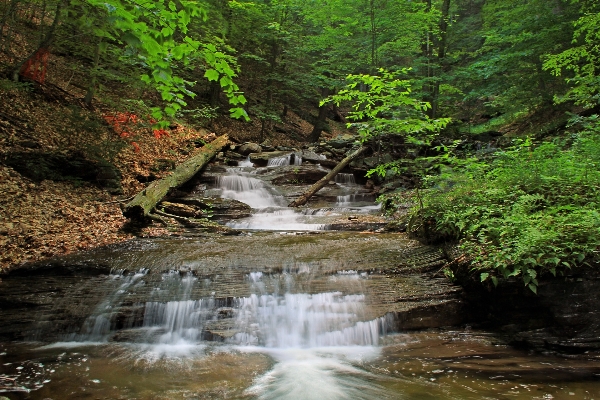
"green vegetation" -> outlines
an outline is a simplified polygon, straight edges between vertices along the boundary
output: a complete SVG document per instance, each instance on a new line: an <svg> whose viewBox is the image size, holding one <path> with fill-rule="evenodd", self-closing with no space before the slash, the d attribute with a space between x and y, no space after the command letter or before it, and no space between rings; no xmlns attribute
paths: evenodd
<svg viewBox="0 0 600 400"><path fill-rule="evenodd" d="M482 279L493 281L518 276L534 291L543 275L554 275L595 259L600 237L598 212L600 128L600 4L591 0L416 0L341 0L319 1L293 0L218 0L141 2L137 0L7 0L0 3L0 59L5 76L16 81L1 80L0 90L35 90L55 64L64 63L69 74L55 79L55 85L65 92L75 87L86 106L128 117L134 115L155 126L154 134L160 138L175 119L199 127L225 116L258 121L261 130L254 140L263 141L294 112L315 127L305 140L316 143L334 115L357 135L357 140L370 145L384 163L370 170L369 177L385 179L404 173L416 187L411 230L441 240L457 241ZM404 191L390 196L389 204L407 195ZM114 158L121 147L116 146L109 152Z"/></svg>
<svg viewBox="0 0 600 400"><path fill-rule="evenodd" d="M472 262L472 268L480 272L481 280L491 279L497 285L498 279L519 276L535 293L539 276L549 272L553 275L596 258L600 236L600 172L598 168L600 157L600 129L595 118L578 120L585 128L567 139L559 139L534 146L528 139L505 150L499 150L485 159L470 159L439 175L429 177L424 184L430 188L423 192L422 206L414 209L410 230L417 232L426 224L433 224L436 236L446 240L460 240L460 249Z"/></svg>

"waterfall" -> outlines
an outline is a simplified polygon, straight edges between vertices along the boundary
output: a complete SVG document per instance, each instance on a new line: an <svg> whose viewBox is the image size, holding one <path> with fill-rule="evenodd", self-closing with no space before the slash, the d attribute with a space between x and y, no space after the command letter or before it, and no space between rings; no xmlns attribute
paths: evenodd
<svg viewBox="0 0 600 400"><path fill-rule="evenodd" d="M286 205L283 198L273 193L274 189L268 188L265 183L258 179L232 171L228 175L222 176L217 179L217 184L222 190L220 197L234 199L250 205L253 209L259 209Z"/></svg>
<svg viewBox="0 0 600 400"><path fill-rule="evenodd" d="M267 167L272 167L292 165L302 165L302 157L294 153L292 153L285 156L271 158L268 160Z"/></svg>
<svg viewBox="0 0 600 400"><path fill-rule="evenodd" d="M238 308L236 326L239 331L232 339L233 342L244 345L257 345L269 348L308 348L357 345L364 346L373 346L378 344L380 335L387 332L387 322L385 317L367 321L358 320L364 311L365 295L344 295L338 292L311 294L301 293L297 294L287 293L281 296L264 294L239 299L237 303Z"/></svg>
<svg viewBox="0 0 600 400"><path fill-rule="evenodd" d="M349 186L352 185L356 185L354 174L350 173L338 173L335 177L335 182L340 184Z"/></svg>

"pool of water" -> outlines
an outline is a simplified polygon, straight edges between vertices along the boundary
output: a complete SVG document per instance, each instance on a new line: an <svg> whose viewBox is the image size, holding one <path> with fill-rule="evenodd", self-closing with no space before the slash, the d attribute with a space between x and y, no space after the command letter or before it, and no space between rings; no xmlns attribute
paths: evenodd
<svg viewBox="0 0 600 400"><path fill-rule="evenodd" d="M596 360L533 354L496 343L493 334L477 331L434 331L406 334L398 333L387 336L381 346L341 346L302 348L269 348L257 346L240 346L215 343L175 344L97 343L59 343L45 345L34 343L0 344L0 387L10 399L327 399L590 399L600 398L600 366Z"/></svg>

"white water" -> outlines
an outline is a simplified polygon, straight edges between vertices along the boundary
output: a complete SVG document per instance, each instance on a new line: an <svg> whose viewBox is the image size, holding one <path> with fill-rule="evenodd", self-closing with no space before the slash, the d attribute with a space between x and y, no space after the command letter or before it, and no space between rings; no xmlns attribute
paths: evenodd
<svg viewBox="0 0 600 400"><path fill-rule="evenodd" d="M291 165L302 165L302 158L294 153L293 153L286 156L279 157L275 157L268 160L267 168L268 167L284 166Z"/></svg>
<svg viewBox="0 0 600 400"><path fill-rule="evenodd" d="M165 272L147 300L134 306L138 307L138 321L117 321L118 316L113 311L128 302L128 290L144 283L145 270L132 275L117 273L111 277L117 285L86 321L80 333L66 339L86 343L126 343L128 356L141 363L153 363L163 360L184 360L204 357L208 348L268 355L274 363L271 369L255 379L252 385L246 389L245 395L261 399L360 399L381 398L380 388L371 382L371 375L359 367L361 363L380 357L379 339L388 333L393 322L388 317L372 318L366 305L366 296L361 293L361 281L369 278L350 270L330 278L350 280L357 292L326 291L319 293L305 293L313 272L308 264L302 271L284 271L276 277L257 272L246 275L251 294L245 297L227 298L210 297L194 298L192 293L201 285L207 285L206 280L177 272ZM251 206L255 212L252 217L228 223L233 228L272 230L323 230L325 225L312 221L335 212L333 208L316 210L294 210L286 207L287 200L272 187L247 171L252 164L248 159L217 180L217 189L221 197L238 200ZM269 166L290 165L291 155L269 161ZM339 179L342 185L355 186L353 174L344 174ZM295 282L302 275L302 284ZM301 163L299 156L293 162Z"/></svg>
<svg viewBox="0 0 600 400"><path fill-rule="evenodd" d="M338 173L335 177L335 182L343 185L350 186L356 186L356 182L355 179L354 174L348 173Z"/></svg>
<svg viewBox="0 0 600 400"><path fill-rule="evenodd" d="M277 194L273 188L268 188L264 182L241 172L230 170L230 174L217 178L217 186L222 188L221 197L237 200L247 204L255 209L261 209L269 207L281 207L285 205L285 200L282 196Z"/></svg>
<svg viewBox="0 0 600 400"><path fill-rule="evenodd" d="M247 218L228 222L227 226L237 229L312 231L325 229L325 224L311 223L307 217L301 212L287 207L285 198L272 187L248 173L233 169L228 169L229 174L217 178L217 185L220 189L220 195L224 198L234 199L247 204L254 209L253 215Z"/></svg>
<svg viewBox="0 0 600 400"><path fill-rule="evenodd" d="M262 399L365 399L381 397L381 388L369 382L370 374L358 367L361 363L373 360L380 356L379 342L381 336L388 332L391 320L383 317L372 320L364 320L366 308L364 294L344 294L340 292L265 294L262 280L266 278L260 271L248 274L248 282L258 293L234 299L231 309L235 319L233 331L238 332L225 341L239 351L265 353L276 362L271 370L255 379L253 384L244 394ZM158 354L162 357L170 357L178 351L195 352L193 344L199 342L199 338L208 321L218 319L219 310L223 310L223 302L210 298L193 301L189 300L164 303L147 303L144 318L144 327L164 332L151 352L139 352L138 356L148 360ZM345 275L361 279L360 275L349 270ZM288 286L294 286L293 282L287 282Z"/></svg>
<svg viewBox="0 0 600 400"><path fill-rule="evenodd" d="M254 163L250 160L250 156L249 156L243 161L239 161L238 164L239 167L253 167L254 165Z"/></svg>
<svg viewBox="0 0 600 400"><path fill-rule="evenodd" d="M310 348L334 346L372 346L378 344L379 336L386 331L386 322L384 318L364 322L359 320L364 310L365 295L344 295L339 292L310 294L302 293L297 294L287 293L283 295L253 295L239 300L236 327L241 331L233 337L233 341L242 345L258 345L269 348Z"/></svg>

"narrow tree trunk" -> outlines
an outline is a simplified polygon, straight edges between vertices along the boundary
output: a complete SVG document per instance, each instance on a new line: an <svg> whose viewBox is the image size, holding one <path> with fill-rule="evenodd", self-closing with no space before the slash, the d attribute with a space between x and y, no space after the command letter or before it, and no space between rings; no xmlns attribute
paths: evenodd
<svg viewBox="0 0 600 400"><path fill-rule="evenodd" d="M84 99L84 103L88 108L91 107L94 96L96 91L96 87L98 78L98 74L100 57L102 44L102 38L100 38L98 43L96 47L94 58L94 63L91 72L91 77L87 92Z"/></svg>
<svg viewBox="0 0 600 400"><path fill-rule="evenodd" d="M15 14L17 10L17 3L19 3L19 0L11 0L11 1L6 12L2 17L2 22L0 22L0 38L3 38L2 41L3 44L2 49L6 53L10 48L10 38L15 21ZM6 31L6 35L4 35L4 28L8 23L8 28Z"/></svg>
<svg viewBox="0 0 600 400"><path fill-rule="evenodd" d="M374 0L370 0L369 4L370 10L369 15L370 13L371 35L371 74L375 74L377 70L377 34L375 14L375 5Z"/></svg>
<svg viewBox="0 0 600 400"><path fill-rule="evenodd" d="M176 167L174 171L168 176L152 183L145 189L136 195L132 201L126 205L123 211L123 215L128 218L139 220L143 220L150 214L153 209L168 193L172 189L180 186L189 180L198 172L228 143L228 139L227 135L223 135L200 149L198 153Z"/></svg>
<svg viewBox="0 0 600 400"><path fill-rule="evenodd" d="M442 6L441 12L442 12L440 24L440 38L438 48L438 76L434 84L432 96L430 115L431 118L436 118L438 113L439 97L441 75L446 71L444 64L446 52L448 23L450 4L451 0L444 0Z"/></svg>
<svg viewBox="0 0 600 400"><path fill-rule="evenodd" d="M54 19L50 27L45 36L36 50L31 53L28 57L23 60L14 68L12 76L13 81L18 82L19 78L19 74L21 69L29 60L35 56L38 50L48 48L54 40L54 35L55 31L60 19L60 16L63 4L63 0L60 0L57 4Z"/></svg>
<svg viewBox="0 0 600 400"><path fill-rule="evenodd" d="M328 109L329 105L328 104L324 104L319 107L319 112L318 116L311 133L309 136L309 142L318 142L320 138L321 133L324 128ZM329 95L329 88L322 88L322 97L325 98Z"/></svg>
<svg viewBox="0 0 600 400"><path fill-rule="evenodd" d="M363 146L345 158L333 169L324 177L314 184L305 192L297 199L288 205L288 207L297 207L305 204L308 200L311 197L323 187L330 181L345 167L353 160L365 152L368 148L367 146Z"/></svg>
<svg viewBox="0 0 600 400"><path fill-rule="evenodd" d="M432 64L432 55L433 45L432 43L433 33L429 27L426 33L425 41L422 45L422 53L426 64L424 68L425 81L423 87L423 93L424 100L431 104L433 99L433 86L431 81L432 75L433 77L431 62ZM432 0L425 0L425 10L427 13L431 12L432 6ZM427 111L429 117L430 115L431 109Z"/></svg>

